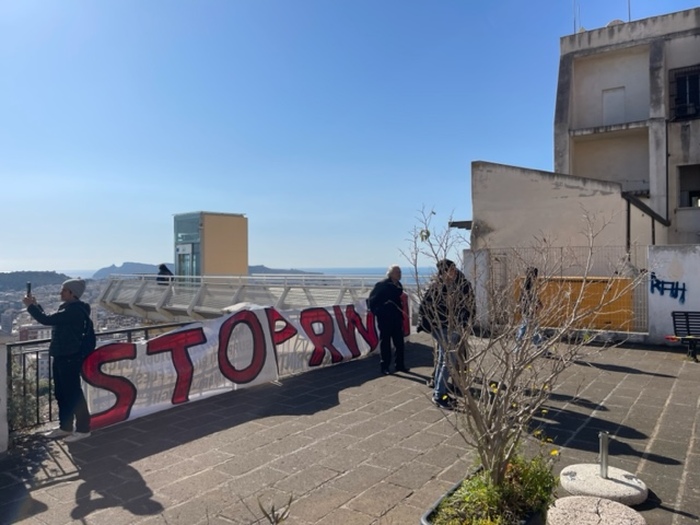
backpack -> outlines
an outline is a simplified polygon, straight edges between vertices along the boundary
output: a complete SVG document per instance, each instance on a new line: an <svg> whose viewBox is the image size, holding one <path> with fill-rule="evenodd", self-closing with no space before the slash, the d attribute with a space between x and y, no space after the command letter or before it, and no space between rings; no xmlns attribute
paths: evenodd
<svg viewBox="0 0 700 525"><path fill-rule="evenodd" d="M92 353L96 348L97 343L96 336L93 323L89 316L86 316L86 319L80 345L80 353L83 359Z"/></svg>

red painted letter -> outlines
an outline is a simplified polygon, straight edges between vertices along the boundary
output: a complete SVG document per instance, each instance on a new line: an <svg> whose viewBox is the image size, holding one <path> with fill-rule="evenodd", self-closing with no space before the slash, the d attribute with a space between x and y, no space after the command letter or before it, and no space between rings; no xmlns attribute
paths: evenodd
<svg viewBox="0 0 700 525"><path fill-rule="evenodd" d="M161 336L147 342L147 355L157 354L163 352L171 352L172 356L172 360L176 370L177 377L175 386L171 400L173 404L179 404L188 401L190 389L193 377L193 366L187 348L207 342L202 328L195 328Z"/></svg>
<svg viewBox="0 0 700 525"><path fill-rule="evenodd" d="M220 329L218 355L219 369L226 378L235 383L240 384L248 383L255 379L263 368L266 360L266 349L264 333L261 325L255 313L245 310L238 312L223 323ZM228 358L228 348L234 328L241 323L245 325L250 329L253 340L252 359L250 365L240 370L233 365Z"/></svg>
<svg viewBox="0 0 700 525"><path fill-rule="evenodd" d="M410 315L408 297L404 292L401 296L401 301L403 317L403 324L402 322L403 332L404 336L410 336Z"/></svg>
<svg viewBox="0 0 700 525"><path fill-rule="evenodd" d="M368 316L367 324L367 328L363 327L362 320L356 311L353 305L346 305L344 316L340 306L333 307L337 323L344 341L350 350L353 358L360 356L360 351L358 347L355 333L358 331L362 337L368 344L371 350L376 347L378 340L376 329L373 319Z"/></svg>
<svg viewBox="0 0 700 525"><path fill-rule="evenodd" d="M82 370L84 380L94 387L108 390L117 397L114 406L104 411L91 415L91 426L93 430L127 420L136 398L137 389L127 378L108 375L102 372L101 365L126 359L135 360L137 353L135 344L129 343L112 343L98 348L87 357L83 363Z"/></svg>
<svg viewBox="0 0 700 525"><path fill-rule="evenodd" d="M309 361L309 366L313 367L321 365L324 357L326 349L330 352L332 363L336 363L343 360L342 354L333 346L334 332L333 320L329 312L322 308L311 308L301 312L300 319L300 323L304 329L307 336L314 345L314 349ZM322 329L319 333L314 331L314 324L321 325Z"/></svg>
<svg viewBox="0 0 700 525"><path fill-rule="evenodd" d="M266 308L265 310L267 315L270 331L272 335L274 344L278 345L283 343L292 337L297 334L297 330L291 324L286 321L278 311L273 308ZM277 322L285 323L282 329L278 331L276 329Z"/></svg>

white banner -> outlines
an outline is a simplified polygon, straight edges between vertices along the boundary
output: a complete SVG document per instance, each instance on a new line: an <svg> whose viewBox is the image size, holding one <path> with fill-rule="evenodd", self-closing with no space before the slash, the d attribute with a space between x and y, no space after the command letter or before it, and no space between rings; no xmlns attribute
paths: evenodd
<svg viewBox="0 0 700 525"><path fill-rule="evenodd" d="M373 315L367 311L363 302L352 305L307 308L303 310L279 311L273 308L242 305L221 318L191 324L147 341L131 343L111 342L102 344L84 361L83 377L87 385L87 398L92 417L91 426L95 429L169 408L173 406L236 389L268 382L315 368L348 361L367 355L378 347L378 336ZM406 314L403 333L409 334L408 318Z"/></svg>

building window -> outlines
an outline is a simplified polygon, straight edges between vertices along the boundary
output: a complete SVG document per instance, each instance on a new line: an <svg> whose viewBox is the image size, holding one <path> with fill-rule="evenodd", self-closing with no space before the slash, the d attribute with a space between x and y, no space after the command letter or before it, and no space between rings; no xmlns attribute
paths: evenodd
<svg viewBox="0 0 700 525"><path fill-rule="evenodd" d="M700 65L678 69L670 71L670 82L669 86L670 96L671 118L674 120L695 119L700 118Z"/></svg>
<svg viewBox="0 0 700 525"><path fill-rule="evenodd" d="M679 207L684 208L696 208L700 207L700 165L679 166L679 175L680 197Z"/></svg>

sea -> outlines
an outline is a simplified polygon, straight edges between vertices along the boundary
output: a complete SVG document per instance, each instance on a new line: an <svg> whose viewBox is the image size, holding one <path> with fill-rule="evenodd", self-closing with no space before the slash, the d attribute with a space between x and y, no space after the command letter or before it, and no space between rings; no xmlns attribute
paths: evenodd
<svg viewBox="0 0 700 525"><path fill-rule="evenodd" d="M320 273L327 275L350 276L385 276L389 267L328 267L326 268L296 268L299 270L311 272ZM418 274L423 277L431 275L434 271L434 267L417 267ZM414 273L414 268L402 267L403 277L406 278Z"/></svg>
<svg viewBox="0 0 700 525"><path fill-rule="evenodd" d="M379 278L385 277L388 267L384 266L382 267L311 267L293 268L298 270L323 274L333 276L375 276ZM62 270L58 272L67 275L72 278L80 277L85 278L90 278L97 270ZM418 274L422 277L428 277L435 271L433 267L418 267ZM402 266L403 277L406 281L414 272L413 268L406 266Z"/></svg>

